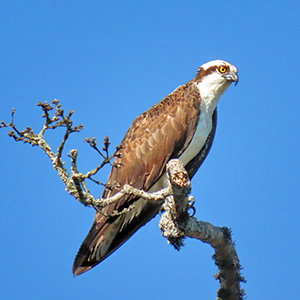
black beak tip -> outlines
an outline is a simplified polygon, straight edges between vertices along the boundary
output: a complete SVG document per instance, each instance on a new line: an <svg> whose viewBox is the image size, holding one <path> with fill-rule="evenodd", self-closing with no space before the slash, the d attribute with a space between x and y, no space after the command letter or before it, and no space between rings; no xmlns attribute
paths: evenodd
<svg viewBox="0 0 300 300"><path fill-rule="evenodd" d="M237 75L236 74L235 86L238 84L239 80L239 76Z"/></svg>

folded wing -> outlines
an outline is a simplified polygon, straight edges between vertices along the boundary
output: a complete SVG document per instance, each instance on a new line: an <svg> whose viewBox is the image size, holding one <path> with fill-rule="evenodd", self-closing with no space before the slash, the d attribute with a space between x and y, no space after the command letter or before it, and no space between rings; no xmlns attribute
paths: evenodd
<svg viewBox="0 0 300 300"><path fill-rule="evenodd" d="M190 143L193 136L199 119L201 98L197 88L194 83L190 82L179 87L171 94L135 119L122 141L118 156L116 157L105 189L103 193L104 198L111 197L119 191L118 187L128 184L146 191L150 190L159 179L164 175L167 162L173 158L178 158ZM158 212L162 203L146 200L130 195L126 195L117 202L105 207L102 212L96 212L94 222L77 255L73 267L73 272L75 276L87 271L99 263L119 247L142 226L154 217ZM128 212L113 216L114 211L120 212L129 207L131 208ZM200 165L203 160L199 156Z"/></svg>

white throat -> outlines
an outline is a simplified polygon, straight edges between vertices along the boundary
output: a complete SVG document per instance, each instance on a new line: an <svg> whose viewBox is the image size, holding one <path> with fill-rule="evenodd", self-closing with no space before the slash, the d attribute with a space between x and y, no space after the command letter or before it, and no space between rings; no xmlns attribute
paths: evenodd
<svg viewBox="0 0 300 300"><path fill-rule="evenodd" d="M202 79L202 81L197 84L202 100L201 107L201 112L202 114L202 109L205 109L211 116L216 107L218 103L220 98L225 91L230 86L231 82L227 81L224 82L224 79L218 74L213 73Z"/></svg>
<svg viewBox="0 0 300 300"><path fill-rule="evenodd" d="M200 116L196 131L193 138L191 142L187 148L184 152L179 158L186 166L200 151L204 145L212 128L212 115L218 103L221 96L225 91L230 84L230 82L226 83L223 81L217 81L218 77L212 78L215 76L211 75L199 82L197 85L202 99L200 109Z"/></svg>

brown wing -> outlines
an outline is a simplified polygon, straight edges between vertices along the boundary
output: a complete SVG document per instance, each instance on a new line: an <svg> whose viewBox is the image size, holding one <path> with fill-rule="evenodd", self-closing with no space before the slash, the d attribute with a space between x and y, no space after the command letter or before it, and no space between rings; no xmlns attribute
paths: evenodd
<svg viewBox="0 0 300 300"><path fill-rule="evenodd" d="M170 159L179 157L189 144L192 138L199 119L200 107L200 95L194 83L190 82L178 88L160 102L135 119L121 143L119 154L115 159L107 184L113 187L129 184L137 188L147 191L157 182L164 173L166 164ZM110 215L114 211L121 211L133 204L132 210L117 216L106 217L100 213L95 214L94 222L77 255L73 267L73 272L75 276L88 270L103 260L120 246L133 234L157 214L162 203L158 203L137 198L131 195L126 195L116 203L103 208L103 212ZM118 192L119 188L106 188L103 193L103 197L110 197Z"/></svg>

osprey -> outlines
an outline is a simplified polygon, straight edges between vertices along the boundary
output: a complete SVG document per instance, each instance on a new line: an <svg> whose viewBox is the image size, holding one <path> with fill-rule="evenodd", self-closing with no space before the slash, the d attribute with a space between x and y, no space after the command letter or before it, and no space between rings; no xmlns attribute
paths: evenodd
<svg viewBox="0 0 300 300"><path fill-rule="evenodd" d="M103 192L103 198L108 198L119 192L121 186L128 184L145 191L157 191L165 187L167 183L165 169L169 160L176 158L181 159L191 179L203 162L211 147L216 129L216 107L221 96L232 82L238 83L237 68L227 62L220 60L214 60L199 67L195 78L185 84L180 86L158 103L135 119L125 135L120 145L119 152L115 159L107 182L107 186ZM74 276L84 273L102 261L118 248L140 228L153 218L159 211L163 202L158 202L147 200L131 195L124 195L120 200L103 208L103 213L96 212L93 224L88 234L82 244L75 259L73 270ZM131 205L131 209L121 214L113 215L114 210L120 212L129 207Z"/></svg>

